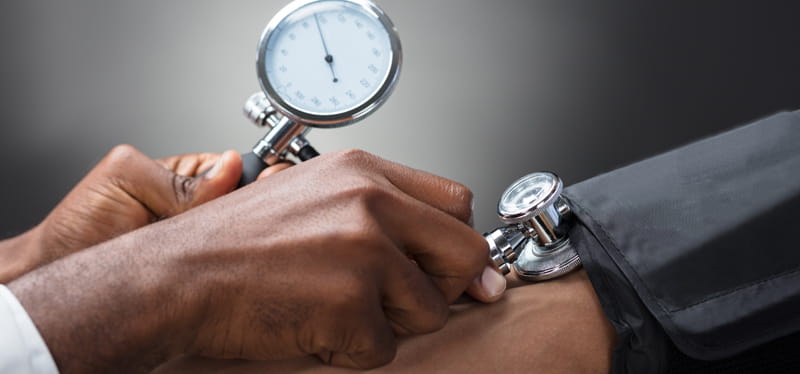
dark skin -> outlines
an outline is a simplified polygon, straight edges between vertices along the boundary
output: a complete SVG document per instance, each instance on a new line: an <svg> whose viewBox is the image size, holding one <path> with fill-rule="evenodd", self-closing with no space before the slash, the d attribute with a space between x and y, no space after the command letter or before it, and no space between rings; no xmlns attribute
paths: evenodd
<svg viewBox="0 0 800 374"><path fill-rule="evenodd" d="M20 236L0 242L0 283L6 283L40 266L152 223L181 213L232 191L237 185L241 171L241 157L233 150L224 154L204 153L180 155L154 161L131 146L122 145L114 148L61 202L42 223ZM504 284L495 284L491 294L486 292L482 279L486 277L497 278L494 272L484 269L484 273L471 284L467 291L474 297L484 302L492 302L501 298ZM293 166L289 161L268 167L259 175L258 181ZM209 171L215 166L219 166L213 174Z"/></svg>
<svg viewBox="0 0 800 374"><path fill-rule="evenodd" d="M220 159L220 154L206 153L176 156L156 161L152 160L131 146L124 145L115 148L79 183L39 225L20 236L0 242L0 283L6 283L36 268L81 250L103 242L156 221L176 215L229 192L235 187L241 170L241 161L235 152L227 152L220 163L218 172L208 177L195 178L199 171L211 169ZM289 166L279 165L269 170L269 175Z"/></svg>
<svg viewBox="0 0 800 374"><path fill-rule="evenodd" d="M469 227L471 196L467 188L445 179L399 166L355 150L321 157L172 218L160 221L46 265L11 282L9 286L31 315L63 372L146 370L178 354L196 354L209 357L269 360L314 355L335 366L369 368L385 364L395 356L395 335L428 333L442 327L448 315L448 305L478 278L486 264L486 248L482 237ZM155 210L148 206L148 222L186 210Z"/></svg>
<svg viewBox="0 0 800 374"><path fill-rule="evenodd" d="M492 304L466 302L451 306L451 315L446 326L436 333L400 339L397 356L393 362L369 372L382 374L419 373L535 373L539 374L586 373L608 373L611 369L611 360L616 334L605 316L584 270L579 270L561 278L539 283L530 283L512 279L502 300ZM265 373L345 374L353 371L323 365L310 357L275 362L208 359L194 356L179 358L159 368L155 373L219 373L232 374Z"/></svg>

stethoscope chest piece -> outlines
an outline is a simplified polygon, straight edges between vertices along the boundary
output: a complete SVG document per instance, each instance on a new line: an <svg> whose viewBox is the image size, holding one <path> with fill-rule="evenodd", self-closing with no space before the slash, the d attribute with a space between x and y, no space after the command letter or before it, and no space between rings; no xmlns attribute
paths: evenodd
<svg viewBox="0 0 800 374"><path fill-rule="evenodd" d="M563 275L578 267L581 263L579 256L569 241L568 232L572 222L570 205L561 195L563 183L557 175L549 172L538 172L526 176L516 181L504 192L498 204L498 216L505 225L484 235L490 247L490 258L502 273L507 274L512 267L520 278L531 281L542 281Z"/></svg>

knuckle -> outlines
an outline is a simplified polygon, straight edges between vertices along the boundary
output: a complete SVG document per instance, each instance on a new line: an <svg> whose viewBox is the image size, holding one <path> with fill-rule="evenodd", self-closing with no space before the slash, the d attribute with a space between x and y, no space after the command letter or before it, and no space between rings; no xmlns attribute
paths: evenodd
<svg viewBox="0 0 800 374"><path fill-rule="evenodd" d="M395 358L397 351L397 347L394 335L388 330L388 326L378 326L383 324L382 322L378 325L374 325L368 322L359 326L351 331L351 335L344 350L348 355L350 359L347 366L362 370L371 369L385 365L391 362Z"/></svg>
<svg viewBox="0 0 800 374"><path fill-rule="evenodd" d="M450 311L448 303L443 294L437 290L431 289L432 292L420 292L417 297L416 304L418 305L414 309L419 311L411 323L407 323L402 327L412 334L423 334L437 331L444 327L449 317Z"/></svg>
<svg viewBox="0 0 800 374"><path fill-rule="evenodd" d="M351 266L347 271L360 272L359 276L366 277L369 270L382 266L385 262L387 250L391 250L393 246L391 240L387 237L378 220L362 209L360 213L350 214L345 222L340 225L333 234L332 240L342 245L343 253L351 258Z"/></svg>
<svg viewBox="0 0 800 374"><path fill-rule="evenodd" d="M465 251L466 255L462 257L463 263L461 267L466 279L472 279L478 276L488 264L488 249L485 241L482 236L476 233L474 242L475 242L474 250Z"/></svg>
<svg viewBox="0 0 800 374"><path fill-rule="evenodd" d="M357 361L358 368L364 370L372 369L386 365L392 362L396 356L397 352L397 344L392 340L386 341L386 338L374 334L371 342L367 343L368 345L363 351L368 352L369 358Z"/></svg>
<svg viewBox="0 0 800 374"><path fill-rule="evenodd" d="M130 145L126 144L122 144L114 147L110 150L105 158L106 163L112 165L112 166L123 165L129 162L133 158L137 157L142 154L134 147Z"/></svg>
<svg viewBox="0 0 800 374"><path fill-rule="evenodd" d="M471 281L481 274L484 269L489 263L488 246L482 236L476 232L467 235L473 235L464 241L462 247L461 255L455 257L451 257L448 266L448 278L452 282L456 282L452 285L457 288L463 283Z"/></svg>
<svg viewBox="0 0 800 374"><path fill-rule="evenodd" d="M469 268L473 269L476 272L480 272L483 268L489 264L489 248L486 239L480 234L476 232L473 232L468 244L473 250L469 251L470 256L465 256L469 263Z"/></svg>
<svg viewBox="0 0 800 374"><path fill-rule="evenodd" d="M348 196L346 201L340 204L341 208L338 210L337 219L337 224L333 233L346 241L358 243L362 240L366 240L372 237L380 231L380 223L376 215L367 202L371 199L359 193L350 197ZM361 243L364 244L371 244L371 242Z"/></svg>
<svg viewBox="0 0 800 374"><path fill-rule="evenodd" d="M341 150L333 153L329 156L333 164L339 166L351 167L356 167L359 169L366 169L378 162L379 158L363 150L357 149L349 149L345 150Z"/></svg>
<svg viewBox="0 0 800 374"><path fill-rule="evenodd" d="M376 200L385 198L388 194L386 189L375 181L365 178L362 180L347 187L346 193L353 199L366 202L372 202Z"/></svg>
<svg viewBox="0 0 800 374"><path fill-rule="evenodd" d="M373 287L370 286L360 275L353 272L348 273L340 276L336 283L337 285L336 292L331 298L331 305L334 310L347 313L353 313L360 314L367 306L368 301L372 300L372 297L375 292Z"/></svg>
<svg viewBox="0 0 800 374"><path fill-rule="evenodd" d="M371 207L371 204L385 199L390 195L389 190L383 185L376 180L366 176L356 176L345 182L341 183L339 193L340 197L347 201L353 201L360 202L362 206Z"/></svg>
<svg viewBox="0 0 800 374"><path fill-rule="evenodd" d="M402 296L398 295L401 304L389 309L387 317L394 322L395 326L402 335L424 334L437 331L443 327L447 321L450 313L449 305L444 295L432 280L418 268L414 266L397 274L396 280L400 280L403 284Z"/></svg>
<svg viewBox="0 0 800 374"><path fill-rule="evenodd" d="M171 177L171 184L174 196L174 200L177 207L185 207L190 205L193 199L194 191L194 183L195 179L173 173Z"/></svg>
<svg viewBox="0 0 800 374"><path fill-rule="evenodd" d="M457 182L452 182L451 187L451 194L462 203L465 205L471 204L473 197L473 192L469 188L462 184Z"/></svg>
<svg viewBox="0 0 800 374"><path fill-rule="evenodd" d="M449 308L444 299L439 302L433 304L429 310L430 315L428 319L427 324L423 325L421 333L428 333L437 331L443 328L446 324L448 320L449 316Z"/></svg>
<svg viewBox="0 0 800 374"><path fill-rule="evenodd" d="M449 317L449 309L444 303L444 307L438 307L421 312L417 317L418 319L412 323L407 323L402 325L398 325L401 330L401 335L411 335L432 333L440 330L445 326Z"/></svg>
<svg viewBox="0 0 800 374"><path fill-rule="evenodd" d="M342 161L352 163L359 163L371 160L374 156L367 152L363 150L357 149L347 149L337 152L335 155L336 159Z"/></svg>
<svg viewBox="0 0 800 374"><path fill-rule="evenodd" d="M345 338L347 331L340 326L335 326L316 334L313 340L311 348L306 350L313 353L328 352L341 352L346 346L346 340ZM332 357L328 356L328 360Z"/></svg>
<svg viewBox="0 0 800 374"><path fill-rule="evenodd" d="M472 211L473 193L469 188L462 184L452 181L448 188L450 194L454 200L454 204L455 213L458 214L458 217L466 221L472 216Z"/></svg>
<svg viewBox="0 0 800 374"><path fill-rule="evenodd" d="M376 228L377 224L373 219L364 218L362 219L356 219L350 224L344 226L341 232L341 241L353 249L359 251L359 255L364 256L376 249L380 248L385 244L381 234Z"/></svg>

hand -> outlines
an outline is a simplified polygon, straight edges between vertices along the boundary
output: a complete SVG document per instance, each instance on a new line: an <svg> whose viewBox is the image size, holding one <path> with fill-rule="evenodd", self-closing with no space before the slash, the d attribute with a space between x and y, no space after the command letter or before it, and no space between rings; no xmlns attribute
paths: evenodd
<svg viewBox="0 0 800 374"><path fill-rule="evenodd" d="M448 305L466 289L486 265L488 250L484 238L467 224L471 218L471 193L458 183L400 166L356 150L323 156L246 187L176 217L153 224L31 272L8 285L33 318L62 371L114 371L152 367L178 354L197 354L209 357L267 360L316 355L332 365L370 369L391 361L395 353L395 335L427 333L442 328L448 315Z"/></svg>
<svg viewBox="0 0 800 374"><path fill-rule="evenodd" d="M0 243L0 283L5 283L37 267L164 218L171 217L229 192L236 186L241 170L241 160L239 155L232 151L222 154L204 153L176 156L157 161L152 160L131 146L124 145L115 148L72 190L41 224L19 237ZM262 176L274 173L286 166L281 165L266 170ZM207 170L214 167L213 171L197 177L199 172Z"/></svg>

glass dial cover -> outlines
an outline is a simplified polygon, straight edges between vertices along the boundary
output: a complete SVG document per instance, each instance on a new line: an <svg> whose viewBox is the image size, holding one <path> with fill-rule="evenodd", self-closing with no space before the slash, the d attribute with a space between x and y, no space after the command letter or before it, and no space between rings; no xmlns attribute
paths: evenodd
<svg viewBox="0 0 800 374"><path fill-rule="evenodd" d="M502 218L509 219L516 219L536 215L536 213L554 202L560 194L563 187L560 179L554 174L546 172L541 172L528 175L520 179L513 184L505 191L500 200L498 206L498 213Z"/></svg>
<svg viewBox="0 0 800 374"><path fill-rule="evenodd" d="M267 28L261 40L257 60L260 83L269 100L283 114L298 122L311 126L330 127L346 125L368 114L382 104L390 93L399 74L401 55L400 43L393 25L386 15L374 4L365 0L296 0L279 12Z"/></svg>

